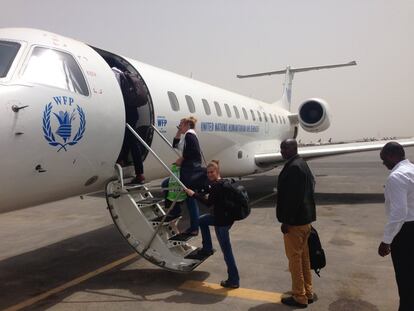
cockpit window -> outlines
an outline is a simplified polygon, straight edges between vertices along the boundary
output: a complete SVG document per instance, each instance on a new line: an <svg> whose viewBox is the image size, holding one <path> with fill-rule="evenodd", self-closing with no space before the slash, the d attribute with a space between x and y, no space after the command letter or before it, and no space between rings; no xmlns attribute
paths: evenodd
<svg viewBox="0 0 414 311"><path fill-rule="evenodd" d="M68 90L69 91L87 96L90 94L84 77L78 65L73 57L69 54L56 50L40 47L35 47L26 66L22 77L31 82L48 85Z"/></svg>
<svg viewBox="0 0 414 311"><path fill-rule="evenodd" d="M0 78L4 78L7 74L19 49L20 48L20 44L15 42L1 41L0 42Z"/></svg>

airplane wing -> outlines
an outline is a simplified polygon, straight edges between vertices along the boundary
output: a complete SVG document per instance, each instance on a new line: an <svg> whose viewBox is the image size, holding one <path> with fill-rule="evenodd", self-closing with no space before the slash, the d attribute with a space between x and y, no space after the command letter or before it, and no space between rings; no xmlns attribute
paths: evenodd
<svg viewBox="0 0 414 311"><path fill-rule="evenodd" d="M388 141L382 141L369 142L355 143L351 143L335 144L311 146L298 148L298 154L303 158L307 160L312 159L345 154L378 150L380 150ZM274 152L276 153L256 154L255 158L256 165L260 167L276 166L285 163L280 152ZM409 139L395 140L403 146L405 147L414 146L414 137Z"/></svg>

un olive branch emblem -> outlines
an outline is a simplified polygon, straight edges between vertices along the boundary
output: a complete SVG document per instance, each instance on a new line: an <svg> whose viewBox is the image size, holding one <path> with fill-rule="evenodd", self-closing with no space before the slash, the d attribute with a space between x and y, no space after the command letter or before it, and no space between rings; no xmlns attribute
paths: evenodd
<svg viewBox="0 0 414 311"><path fill-rule="evenodd" d="M71 146L77 144L81 140L83 136L85 131L86 125L85 115L82 108L78 104L76 109L78 113L80 122L79 120L80 125L78 130L72 141L69 140L71 136L72 122L75 118L75 110L70 114L67 112L61 111L60 110L58 114L54 113L59 122L59 128L55 133L63 139L63 143L57 141L51 127L51 123L50 121L52 109L53 108L52 103L48 103L45 107L43 114L43 128L44 138L48 141L49 145L54 146L61 146L57 151L58 152L62 149L67 150L67 146Z"/></svg>

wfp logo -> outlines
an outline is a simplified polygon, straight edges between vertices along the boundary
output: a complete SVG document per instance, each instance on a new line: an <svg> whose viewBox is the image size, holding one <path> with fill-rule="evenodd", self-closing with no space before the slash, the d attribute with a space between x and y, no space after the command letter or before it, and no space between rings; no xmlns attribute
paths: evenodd
<svg viewBox="0 0 414 311"><path fill-rule="evenodd" d="M75 109L74 98L63 96L52 97L54 101L49 102L45 107L43 114L43 133L45 138L49 145L56 147L59 147L57 151L63 150L67 151L68 146L72 146L78 143L82 138L84 134L86 126L86 121L85 114L82 108L77 104ZM71 140L73 127L74 124L78 124L78 130ZM54 118L51 117L53 113Z"/></svg>
<svg viewBox="0 0 414 311"><path fill-rule="evenodd" d="M167 119L166 119L163 117L158 117L157 119L157 123L158 127L165 127L167 124Z"/></svg>
<svg viewBox="0 0 414 311"><path fill-rule="evenodd" d="M157 125L159 129L160 132L162 133L166 133L167 119L163 116L158 116L157 119Z"/></svg>

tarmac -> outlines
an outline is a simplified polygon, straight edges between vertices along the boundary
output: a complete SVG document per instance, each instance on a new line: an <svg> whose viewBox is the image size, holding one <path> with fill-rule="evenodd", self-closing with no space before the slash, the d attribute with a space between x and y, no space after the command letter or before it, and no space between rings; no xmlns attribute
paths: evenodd
<svg viewBox="0 0 414 311"><path fill-rule="evenodd" d="M0 216L0 310L163 310L242 310L257 311L294 309L280 304L280 297L290 290L291 282L280 226L276 221L274 188L281 167L268 172L243 178L241 182L248 190L252 204L252 213L247 219L235 223L231 231L232 244L241 279L241 288L233 290L221 289L218 283L226 277L226 266L213 233L213 244L218 251L191 273L173 273L154 266L133 252L112 223L103 194L72 198L2 214ZM346 311L397 310L398 296L390 255L382 259L377 253L385 222L383 187L389 172L381 163L378 151L309 161L309 164L316 178L317 221L313 224L318 230L327 258L327 266L322 270L320 278L313 274L314 290L319 299L308 306L308 310ZM414 148L406 148L407 158L414 158ZM193 243L196 247L202 243L198 236Z"/></svg>

